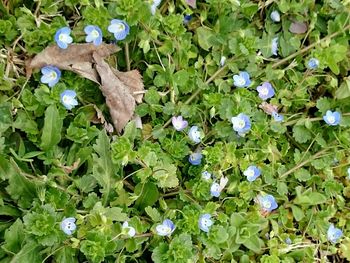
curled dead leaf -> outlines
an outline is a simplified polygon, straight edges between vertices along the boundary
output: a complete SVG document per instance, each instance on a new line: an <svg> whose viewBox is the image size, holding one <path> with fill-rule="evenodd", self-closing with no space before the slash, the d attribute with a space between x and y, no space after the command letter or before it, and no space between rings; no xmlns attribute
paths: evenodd
<svg viewBox="0 0 350 263"><path fill-rule="evenodd" d="M93 53L97 53L100 57L106 57L120 50L120 48L113 44L101 44L100 46L96 46L92 44L72 44L66 49L61 49L57 46L50 46L46 48L32 59L26 62L26 72L28 78L32 73L33 69L39 69L47 65L52 65L64 70L72 71L76 73L97 83L99 83L98 76L93 66Z"/></svg>
<svg viewBox="0 0 350 263"><path fill-rule="evenodd" d="M278 112L278 107L275 105L270 104L266 102L262 102L259 106L259 108L260 108L266 113L270 115L272 115L273 112Z"/></svg>
<svg viewBox="0 0 350 263"><path fill-rule="evenodd" d="M98 73L101 79L101 90L106 99L106 103L110 111L114 126L119 132L121 131L132 117L134 113L136 102L135 104L135 100L127 86L114 74L114 72L98 53L94 53L93 57L96 63L95 66Z"/></svg>

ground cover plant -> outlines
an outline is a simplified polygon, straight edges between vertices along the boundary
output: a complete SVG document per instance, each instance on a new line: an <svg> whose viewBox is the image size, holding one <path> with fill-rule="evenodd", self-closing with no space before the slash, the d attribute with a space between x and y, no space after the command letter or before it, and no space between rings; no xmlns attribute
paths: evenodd
<svg viewBox="0 0 350 263"><path fill-rule="evenodd" d="M253 1L249 0L78 0L4 0L0 5L0 263L83 262L272 262L350 262L350 155L350 101L349 56L350 2L335 0L314 1L310 0Z"/></svg>

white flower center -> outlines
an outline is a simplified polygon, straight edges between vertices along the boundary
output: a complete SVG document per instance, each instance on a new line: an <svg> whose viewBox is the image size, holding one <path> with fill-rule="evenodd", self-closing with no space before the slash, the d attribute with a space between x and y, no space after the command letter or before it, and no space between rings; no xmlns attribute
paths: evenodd
<svg viewBox="0 0 350 263"><path fill-rule="evenodd" d="M55 71L51 71L49 74L49 77L53 80L55 80L57 77L57 73Z"/></svg>
<svg viewBox="0 0 350 263"><path fill-rule="evenodd" d="M263 87L260 92L263 96L266 96L268 93L269 92L267 88L265 87Z"/></svg>
<svg viewBox="0 0 350 263"><path fill-rule="evenodd" d="M269 209L272 205L270 201L266 200L262 202L263 207Z"/></svg>
<svg viewBox="0 0 350 263"><path fill-rule="evenodd" d="M237 127L241 129L242 127L243 129L245 125L245 121L241 119L241 121L240 119L237 123Z"/></svg>
<svg viewBox="0 0 350 263"><path fill-rule="evenodd" d="M209 222L211 221L205 218L203 218L202 221L202 225L207 227L208 226L209 226L211 222Z"/></svg>
<svg viewBox="0 0 350 263"><path fill-rule="evenodd" d="M94 29L94 30L90 32L92 33L90 33L92 37L96 39L97 38L99 37L99 32L98 31Z"/></svg>
<svg viewBox="0 0 350 263"><path fill-rule="evenodd" d="M117 26L117 31L120 32L124 31L125 29L125 25L121 23L120 22Z"/></svg>
<svg viewBox="0 0 350 263"><path fill-rule="evenodd" d="M245 79L244 78L240 76L237 80L237 84L240 86L244 85L245 83Z"/></svg>
<svg viewBox="0 0 350 263"><path fill-rule="evenodd" d="M69 37L65 34L60 34L59 36L59 40L63 42L67 42L68 38Z"/></svg>
<svg viewBox="0 0 350 263"><path fill-rule="evenodd" d="M254 175L254 171L251 169L250 169L245 172L245 173L247 177L253 177Z"/></svg>
<svg viewBox="0 0 350 263"><path fill-rule="evenodd" d="M62 99L65 104L72 104L73 100L72 97L65 95L64 95Z"/></svg>
<svg viewBox="0 0 350 263"><path fill-rule="evenodd" d="M335 123L335 117L333 116L329 116L328 119L329 123Z"/></svg>

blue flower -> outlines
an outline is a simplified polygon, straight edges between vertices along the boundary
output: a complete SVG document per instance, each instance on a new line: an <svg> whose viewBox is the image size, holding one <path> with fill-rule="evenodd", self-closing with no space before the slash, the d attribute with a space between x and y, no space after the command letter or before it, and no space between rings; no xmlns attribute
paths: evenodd
<svg viewBox="0 0 350 263"><path fill-rule="evenodd" d="M111 23L108 27L108 31L114 34L115 39L117 40L121 40L125 39L127 35L128 35L130 30L129 26L125 21L117 19L113 19L112 21L111 19Z"/></svg>
<svg viewBox="0 0 350 263"><path fill-rule="evenodd" d="M243 173L247 178L248 181L251 182L256 180L256 178L258 178L261 174L261 173L260 169L255 166L249 166Z"/></svg>
<svg viewBox="0 0 350 263"><path fill-rule="evenodd" d="M350 181L350 166L347 170L348 178Z"/></svg>
<svg viewBox="0 0 350 263"><path fill-rule="evenodd" d="M75 100L76 94L77 93L73 90L66 90L62 92L60 96L61 100L61 101L63 105L66 109L70 110L76 106L78 105L78 103L76 99Z"/></svg>
<svg viewBox="0 0 350 263"><path fill-rule="evenodd" d="M284 118L284 116L280 114L279 114L275 111L273 111L272 114L273 117L276 122L282 122Z"/></svg>
<svg viewBox="0 0 350 263"><path fill-rule="evenodd" d="M272 54L277 56L278 55L277 50L278 52L278 37L276 37L272 39L271 46L271 50Z"/></svg>
<svg viewBox="0 0 350 263"><path fill-rule="evenodd" d="M55 37L54 38L57 44L60 48L65 49L68 47L68 44L71 44L73 41L72 37L70 36L71 30L69 27L63 27L56 31Z"/></svg>
<svg viewBox="0 0 350 263"><path fill-rule="evenodd" d="M292 243L292 241L289 237L285 239L285 243L289 245L293 244Z"/></svg>
<svg viewBox="0 0 350 263"><path fill-rule="evenodd" d="M226 61L226 57L224 56L222 56L220 60L220 64L222 68L223 67Z"/></svg>
<svg viewBox="0 0 350 263"><path fill-rule="evenodd" d="M86 40L87 43L93 42L94 45L97 46L101 44L102 42L102 33L101 29L97 26L91 25L89 25L85 27L84 30L87 35L85 40Z"/></svg>
<svg viewBox="0 0 350 263"><path fill-rule="evenodd" d="M258 203L263 211L268 212L270 212L278 207L278 205L275 200L275 198L271 195L259 195L257 198Z"/></svg>
<svg viewBox="0 0 350 263"><path fill-rule="evenodd" d="M159 5L160 5L161 1L162 0L152 0L151 9L152 16L153 15L155 15L156 10Z"/></svg>
<svg viewBox="0 0 350 263"><path fill-rule="evenodd" d="M248 132L251 128L251 125L250 120L248 116L242 113L241 113L235 117L233 117L232 116L231 121L233 125L233 128L239 135L244 136L244 134Z"/></svg>
<svg viewBox="0 0 350 263"><path fill-rule="evenodd" d="M53 66L46 66L42 68L41 69L41 73L43 74L41 78L41 82L44 83L48 84L49 87L53 87L56 83L57 84L61 76L61 72L57 67Z"/></svg>
<svg viewBox="0 0 350 263"><path fill-rule="evenodd" d="M198 128L197 126L192 126L189 131L188 134L189 137L191 141L197 144L201 142L201 133Z"/></svg>
<svg viewBox="0 0 350 263"><path fill-rule="evenodd" d="M172 116L172 122L173 126L177 131L181 131L187 127L188 125L188 123L185 119L184 121L182 116L177 116L179 117L174 116L173 118Z"/></svg>
<svg viewBox="0 0 350 263"><path fill-rule="evenodd" d="M221 189L219 184L215 182L213 182L210 189L211 196L215 197L219 197L221 193Z"/></svg>
<svg viewBox="0 0 350 263"><path fill-rule="evenodd" d="M317 69L319 65L319 60L315 58L311 58L307 63L308 68L313 69Z"/></svg>
<svg viewBox="0 0 350 263"><path fill-rule="evenodd" d="M190 21L192 18L192 16L190 15L185 15L183 21L183 22L186 26Z"/></svg>
<svg viewBox="0 0 350 263"><path fill-rule="evenodd" d="M192 153L189 157L189 162L193 165L199 165L201 164L201 160L203 156L202 155L201 153L195 152L197 153Z"/></svg>
<svg viewBox="0 0 350 263"><path fill-rule="evenodd" d="M323 119L328 125L335 126L339 124L341 119L341 114L338 112L337 111L333 112L329 110L327 110L326 115L323 116Z"/></svg>
<svg viewBox="0 0 350 263"><path fill-rule="evenodd" d="M130 237L136 236L135 235L136 233L135 228L134 228L130 226L129 225L127 221L125 221L122 225L122 232L129 236Z"/></svg>
<svg viewBox="0 0 350 263"><path fill-rule="evenodd" d="M199 217L198 225L201 230L205 232L209 232L210 227L213 225L213 221L211 219L211 215L209 214L204 214Z"/></svg>
<svg viewBox="0 0 350 263"><path fill-rule="evenodd" d="M241 72L240 71L239 75L235 75L233 76L234 84L237 87L248 87L251 83L250 77L248 73L245 71Z"/></svg>
<svg viewBox="0 0 350 263"><path fill-rule="evenodd" d="M66 218L60 223L60 227L63 232L68 235L70 235L74 232L76 228L76 224L75 223L76 219L72 217L68 217L70 218Z"/></svg>
<svg viewBox="0 0 350 263"><path fill-rule="evenodd" d="M338 240L342 237L343 233L341 229L337 228L335 228L333 224L331 224L328 229L327 234L327 238L330 242L334 244L338 242Z"/></svg>
<svg viewBox="0 0 350 263"><path fill-rule="evenodd" d="M202 174L202 179L203 179L207 181L211 179L211 173L210 173L207 171L203 171Z"/></svg>
<svg viewBox="0 0 350 263"><path fill-rule="evenodd" d="M280 22L280 13L276 10L272 12L271 11L270 17L273 22Z"/></svg>
<svg viewBox="0 0 350 263"><path fill-rule="evenodd" d="M274 96L275 94L274 88L272 86L269 82L264 82L263 84L257 87L257 91L259 92L259 97L264 100L266 100Z"/></svg>
<svg viewBox="0 0 350 263"><path fill-rule="evenodd" d="M163 221L162 224L156 226L156 231L158 235L163 236L170 236L173 232L175 230L175 226L173 222L171 220L167 219Z"/></svg>
<svg viewBox="0 0 350 263"><path fill-rule="evenodd" d="M220 183L213 182L210 189L211 196L215 197L219 197L222 191L225 187L228 182L228 178L226 177L221 177L220 179Z"/></svg>

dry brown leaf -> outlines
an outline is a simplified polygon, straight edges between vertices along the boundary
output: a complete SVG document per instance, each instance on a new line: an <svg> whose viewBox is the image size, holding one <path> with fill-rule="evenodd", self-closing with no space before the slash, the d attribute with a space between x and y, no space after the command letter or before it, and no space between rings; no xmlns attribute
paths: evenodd
<svg viewBox="0 0 350 263"><path fill-rule="evenodd" d="M278 107L275 105L270 104L266 102L263 102L263 103L259 105L259 109L260 108L266 113L270 115L272 115L273 112L278 112Z"/></svg>
<svg viewBox="0 0 350 263"><path fill-rule="evenodd" d="M63 169L66 174L68 174L72 173L72 171L76 170L79 166L80 162L80 158L79 158L70 166L66 166L62 165L58 166Z"/></svg>
<svg viewBox="0 0 350 263"><path fill-rule="evenodd" d="M136 102L141 103L143 98L144 91L144 87L143 83L142 78L138 70L133 70L126 72L121 72L113 69L114 72L117 77L128 87L130 91L132 96L135 98Z"/></svg>
<svg viewBox="0 0 350 263"><path fill-rule="evenodd" d="M92 65L93 63L93 53L97 53L101 57L106 57L120 50L116 45L112 44L103 44L96 46L92 44L73 44L69 45L67 49L62 49L57 46L50 46L46 48L40 53L26 63L26 67L27 77L30 77L33 69L39 69L47 65L52 65L65 70L69 70L81 75L86 78L98 83L97 76L95 71Z"/></svg>
<svg viewBox="0 0 350 263"><path fill-rule="evenodd" d="M97 123L103 124L105 130L110 133L113 133L114 129L112 125L106 121L106 120L101 110L95 105L93 105L94 108L96 112L96 117L93 119L91 121L96 124Z"/></svg>
<svg viewBox="0 0 350 263"><path fill-rule="evenodd" d="M110 112L113 122L115 128L120 132L125 126L132 117L134 113L136 103L134 98L126 85L115 75L113 70L110 67L97 52L92 55L96 63L95 66L97 71L100 76L101 80L101 90L106 99L106 103L109 108Z"/></svg>

